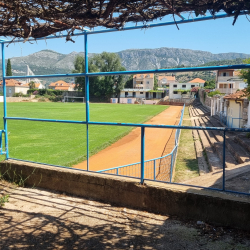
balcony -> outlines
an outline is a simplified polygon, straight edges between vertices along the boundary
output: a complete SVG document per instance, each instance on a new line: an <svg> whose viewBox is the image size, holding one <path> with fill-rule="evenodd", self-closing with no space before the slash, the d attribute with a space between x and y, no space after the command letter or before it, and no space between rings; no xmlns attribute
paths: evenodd
<svg viewBox="0 0 250 250"><path fill-rule="evenodd" d="M226 94L231 94L236 92L237 90L237 88L218 88L215 90L219 90L221 93Z"/></svg>

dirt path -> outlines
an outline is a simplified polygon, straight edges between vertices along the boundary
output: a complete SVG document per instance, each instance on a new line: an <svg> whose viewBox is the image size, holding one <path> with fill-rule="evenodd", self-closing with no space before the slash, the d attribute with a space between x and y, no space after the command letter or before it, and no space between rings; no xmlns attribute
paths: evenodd
<svg viewBox="0 0 250 250"><path fill-rule="evenodd" d="M185 223L167 216L116 206L87 199L80 198L49 191L36 189L11 187L8 183L0 181L0 191L10 194L9 202L2 208L0 208L0 249L4 250L13 249L34 249L38 250L51 249L131 249L189 249L196 250L249 249L250 243L248 235L237 230L233 230L220 227L211 226L203 222L192 222Z"/></svg>
<svg viewBox="0 0 250 250"><path fill-rule="evenodd" d="M110 146L89 158L89 169L92 171L96 171L120 166L135 163L140 162L141 140L141 132L140 128L136 128L127 135ZM175 130L171 129L163 129L145 128L145 160L156 158L171 152L174 146L174 134ZM149 120L146 124L152 124L173 125L179 121L179 117L182 107L178 106L171 106L163 112ZM85 161L72 167L80 169L87 169L87 162Z"/></svg>

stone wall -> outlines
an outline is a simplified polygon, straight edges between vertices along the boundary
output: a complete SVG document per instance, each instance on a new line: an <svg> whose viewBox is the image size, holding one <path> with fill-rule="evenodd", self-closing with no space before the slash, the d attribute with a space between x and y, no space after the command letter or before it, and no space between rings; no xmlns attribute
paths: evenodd
<svg viewBox="0 0 250 250"><path fill-rule="evenodd" d="M34 97L6 97L7 102L30 102L33 98Z"/></svg>
<svg viewBox="0 0 250 250"><path fill-rule="evenodd" d="M199 99L203 106L208 107L206 108L211 109L211 96L210 98L207 94L207 92L205 92L205 89L199 89Z"/></svg>

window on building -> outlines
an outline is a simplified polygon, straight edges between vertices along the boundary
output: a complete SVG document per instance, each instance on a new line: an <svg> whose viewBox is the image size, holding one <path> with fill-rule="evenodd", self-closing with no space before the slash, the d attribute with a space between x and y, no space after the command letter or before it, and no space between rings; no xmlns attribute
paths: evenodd
<svg viewBox="0 0 250 250"><path fill-rule="evenodd" d="M186 88L186 85L182 85L182 88Z"/></svg>
<svg viewBox="0 0 250 250"><path fill-rule="evenodd" d="M143 92L140 92L140 94L143 94Z"/></svg>
<svg viewBox="0 0 250 250"><path fill-rule="evenodd" d="M195 85L191 85L191 88L195 87Z"/></svg>
<svg viewBox="0 0 250 250"><path fill-rule="evenodd" d="M173 91L173 94L178 94L178 91Z"/></svg>
<svg viewBox="0 0 250 250"><path fill-rule="evenodd" d="M125 96L128 96L128 92L125 92Z"/></svg>
<svg viewBox="0 0 250 250"><path fill-rule="evenodd" d="M173 85L174 88L177 88L177 85Z"/></svg>
<svg viewBox="0 0 250 250"><path fill-rule="evenodd" d="M147 81L147 84L149 84L149 81Z"/></svg>

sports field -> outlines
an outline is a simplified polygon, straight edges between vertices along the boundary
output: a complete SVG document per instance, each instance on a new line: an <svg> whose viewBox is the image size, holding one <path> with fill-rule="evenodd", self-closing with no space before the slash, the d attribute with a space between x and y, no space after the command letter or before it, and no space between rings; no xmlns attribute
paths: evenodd
<svg viewBox="0 0 250 250"><path fill-rule="evenodd" d="M8 120L9 144L9 156L13 158L65 166L70 166L86 160L86 126L78 124L55 123L24 121ZM50 119L72 120L85 121L85 105L81 103L8 103L7 110L8 116L13 117L43 118ZM119 122L136 123L143 123L168 108L167 106L153 105L100 104L90 104L90 119L94 121ZM110 126L99 126L93 125L89 127L89 142L90 155L93 155L110 145L127 134L133 129L132 127ZM4 116L2 107L0 111L0 116ZM3 124L1 120L1 129L3 129Z"/></svg>

